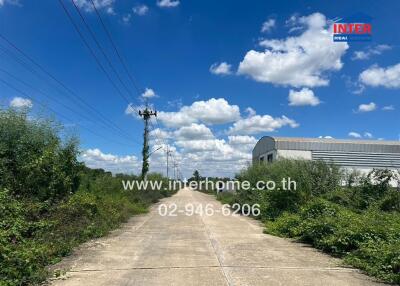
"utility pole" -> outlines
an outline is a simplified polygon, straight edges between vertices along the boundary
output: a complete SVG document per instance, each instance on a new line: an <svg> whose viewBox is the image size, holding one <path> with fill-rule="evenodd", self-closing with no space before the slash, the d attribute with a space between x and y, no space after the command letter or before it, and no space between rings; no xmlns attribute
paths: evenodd
<svg viewBox="0 0 400 286"><path fill-rule="evenodd" d="M149 156L149 142L148 138L149 134L149 126L148 126L151 116L157 116L157 111L155 111L151 110L148 106L148 104L146 104L146 106L144 110L139 110L139 116L143 117L144 123L143 147L142 154L143 159L141 176L144 181L149 170L149 164L148 160Z"/></svg>
<svg viewBox="0 0 400 286"><path fill-rule="evenodd" d="M169 178L169 157L171 154L171 150L169 150L169 146L168 144L166 148L167 164L167 178Z"/></svg>

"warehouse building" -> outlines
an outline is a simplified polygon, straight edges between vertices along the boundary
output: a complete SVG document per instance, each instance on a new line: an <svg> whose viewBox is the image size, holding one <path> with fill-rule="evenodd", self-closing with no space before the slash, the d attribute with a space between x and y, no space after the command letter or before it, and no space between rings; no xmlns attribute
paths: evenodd
<svg viewBox="0 0 400 286"><path fill-rule="evenodd" d="M400 170L400 141L366 140L343 140L331 139L309 138L295 138L275 137L265 136L260 139L255 146L252 153L253 163L262 162L272 162L281 158L292 159L321 160L333 163L345 168L357 169L363 171L367 171L378 168Z"/></svg>

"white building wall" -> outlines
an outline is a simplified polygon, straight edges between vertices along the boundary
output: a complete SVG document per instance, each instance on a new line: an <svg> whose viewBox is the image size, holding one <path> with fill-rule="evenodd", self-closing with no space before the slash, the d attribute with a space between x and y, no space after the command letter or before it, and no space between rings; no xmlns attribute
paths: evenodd
<svg viewBox="0 0 400 286"><path fill-rule="evenodd" d="M312 160L312 153L311 151L295 150L277 150L277 159L295 159Z"/></svg>

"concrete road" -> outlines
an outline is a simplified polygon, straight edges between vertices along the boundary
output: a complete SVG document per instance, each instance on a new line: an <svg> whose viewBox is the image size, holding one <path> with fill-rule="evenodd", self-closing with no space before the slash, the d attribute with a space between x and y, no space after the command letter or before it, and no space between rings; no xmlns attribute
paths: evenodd
<svg viewBox="0 0 400 286"><path fill-rule="evenodd" d="M159 204L153 207L149 214L134 217L120 229L106 237L84 244L71 256L65 259L54 268L67 270L61 278L49 281L53 285L64 285L69 286L82 285L86 286L115 285L183 285L247 285L251 286L264 285L336 285L340 286L351 285L381 285L353 269L340 267L340 260L330 257L302 244L264 234L262 225L250 218L230 215L225 217L221 212L222 205L209 195L184 189L172 197L165 199ZM205 214L189 216L183 213L187 204L197 205L202 204L204 209L207 204L211 204L215 214L209 217ZM158 209L160 204L177 204L176 216L160 216Z"/></svg>

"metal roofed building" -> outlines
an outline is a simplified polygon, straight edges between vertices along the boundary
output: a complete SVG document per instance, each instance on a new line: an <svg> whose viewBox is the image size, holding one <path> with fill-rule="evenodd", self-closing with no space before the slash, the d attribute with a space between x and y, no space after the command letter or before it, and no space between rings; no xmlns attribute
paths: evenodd
<svg viewBox="0 0 400 286"><path fill-rule="evenodd" d="M318 138L300 138L276 137L264 136L256 144L253 150L252 155L253 163L262 162L272 162L281 158L292 159L321 160L331 162L345 168L361 169L367 171L375 168L400 169L400 141L362 140L345 140Z"/></svg>

